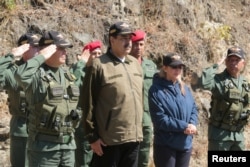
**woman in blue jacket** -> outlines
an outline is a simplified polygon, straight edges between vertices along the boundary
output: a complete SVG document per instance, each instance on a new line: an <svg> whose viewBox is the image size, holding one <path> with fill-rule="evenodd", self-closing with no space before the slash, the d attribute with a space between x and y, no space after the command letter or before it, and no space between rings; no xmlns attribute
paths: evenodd
<svg viewBox="0 0 250 167"><path fill-rule="evenodd" d="M196 126L198 117L197 112L197 108L193 97L190 90L181 80L181 76L184 65L180 58L178 54L174 53L170 53L163 57L163 66L159 73L154 74L153 83L149 91L149 106L153 124L154 128L154 137L153 152L154 162L156 167L188 167L190 159L192 148L192 140L193 136L197 131Z"/></svg>

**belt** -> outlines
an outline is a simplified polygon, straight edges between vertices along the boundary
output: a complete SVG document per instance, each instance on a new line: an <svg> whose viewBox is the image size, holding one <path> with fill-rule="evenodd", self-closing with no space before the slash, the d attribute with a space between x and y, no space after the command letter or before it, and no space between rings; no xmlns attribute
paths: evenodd
<svg viewBox="0 0 250 167"><path fill-rule="evenodd" d="M216 127L226 130L234 132L242 132L243 130L243 126L231 125L223 123L216 122L213 121L209 123Z"/></svg>
<svg viewBox="0 0 250 167"><path fill-rule="evenodd" d="M72 139L72 136L70 135L64 135L56 136L41 134L37 134L36 136L36 140L47 141L55 143L65 144L69 143Z"/></svg>

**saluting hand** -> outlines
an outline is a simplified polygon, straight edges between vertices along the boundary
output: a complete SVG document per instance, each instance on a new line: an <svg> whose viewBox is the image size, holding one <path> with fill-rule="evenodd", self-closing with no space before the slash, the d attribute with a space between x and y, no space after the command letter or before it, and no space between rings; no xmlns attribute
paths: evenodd
<svg viewBox="0 0 250 167"><path fill-rule="evenodd" d="M87 49L83 51L80 57L80 59L85 60L83 61L87 62L90 56L90 54L89 49Z"/></svg>
<svg viewBox="0 0 250 167"><path fill-rule="evenodd" d="M18 56L22 56L25 52L29 50L30 46L30 44L24 44L16 48L13 48L11 53L16 57Z"/></svg>
<svg viewBox="0 0 250 167"><path fill-rule="evenodd" d="M219 65L221 65L225 60L227 56L223 56L217 63Z"/></svg>
<svg viewBox="0 0 250 167"><path fill-rule="evenodd" d="M56 51L57 50L57 46L54 44L52 44L48 46L41 50L40 50L39 54L43 55L45 59L46 60L50 58Z"/></svg>

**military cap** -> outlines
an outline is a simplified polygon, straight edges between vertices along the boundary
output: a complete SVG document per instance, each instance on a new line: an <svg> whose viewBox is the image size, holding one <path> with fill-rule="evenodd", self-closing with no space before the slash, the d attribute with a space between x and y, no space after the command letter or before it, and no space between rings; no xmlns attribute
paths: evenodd
<svg viewBox="0 0 250 167"><path fill-rule="evenodd" d="M74 46L65 38L64 38L62 34L56 31L48 31L44 33L41 38L39 42L39 45L42 46L46 46L51 44L55 44L58 47L66 48L70 48Z"/></svg>
<svg viewBox="0 0 250 167"><path fill-rule="evenodd" d="M175 67L173 66L178 66L180 65L185 66L181 59L181 56L179 54L175 53L169 53L163 57L163 65L168 66Z"/></svg>
<svg viewBox="0 0 250 167"><path fill-rule="evenodd" d="M35 34L29 33L25 33L27 34L23 34L19 39L18 38L17 45L20 46L24 44L29 44L34 46L38 46L39 44L39 37Z"/></svg>
<svg viewBox="0 0 250 167"><path fill-rule="evenodd" d="M132 30L132 29L127 23L123 22L116 22L115 24L111 25L110 29L109 30L109 36L123 35L130 34L135 35Z"/></svg>
<svg viewBox="0 0 250 167"><path fill-rule="evenodd" d="M229 48L227 52L227 57L232 56L233 56L233 55L238 57L242 59L245 59L246 58L246 54L242 48L235 46L230 48Z"/></svg>

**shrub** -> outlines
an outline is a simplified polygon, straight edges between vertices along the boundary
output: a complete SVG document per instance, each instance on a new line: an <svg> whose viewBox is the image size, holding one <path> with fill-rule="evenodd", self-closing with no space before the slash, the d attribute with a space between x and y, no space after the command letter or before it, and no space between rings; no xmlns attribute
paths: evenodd
<svg viewBox="0 0 250 167"><path fill-rule="evenodd" d="M16 3L15 0L4 0L0 2L0 6L9 9L7 10L12 10L16 7Z"/></svg>

